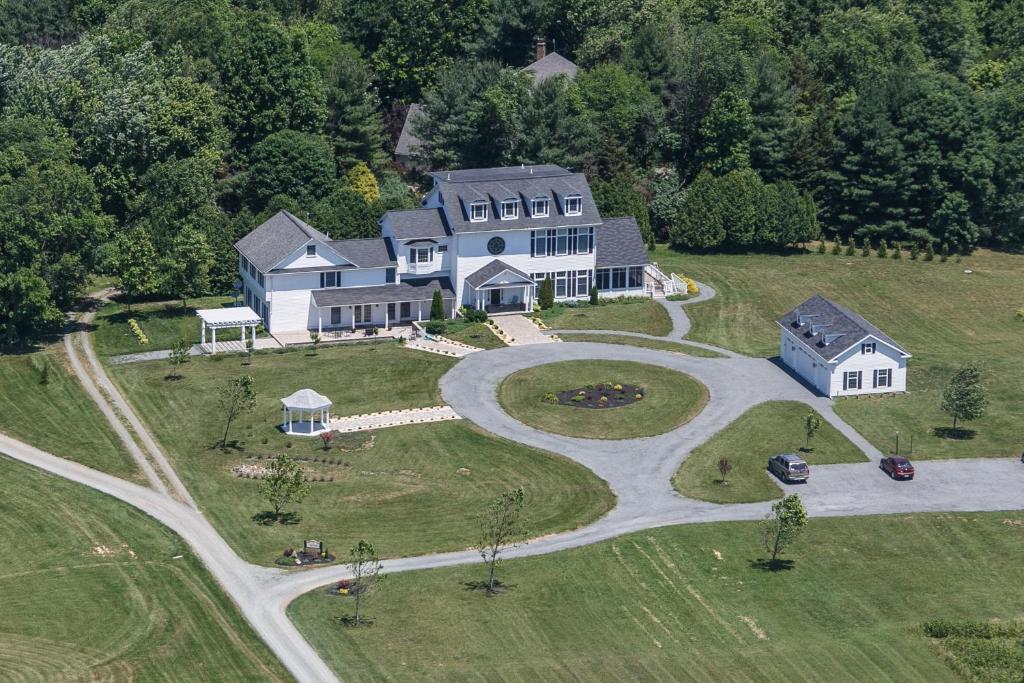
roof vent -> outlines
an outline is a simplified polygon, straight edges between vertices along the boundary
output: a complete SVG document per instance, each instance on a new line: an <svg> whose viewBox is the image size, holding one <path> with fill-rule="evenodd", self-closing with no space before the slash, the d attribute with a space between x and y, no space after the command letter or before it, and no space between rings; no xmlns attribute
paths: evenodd
<svg viewBox="0 0 1024 683"><path fill-rule="evenodd" d="M801 327L812 321L813 318L818 317L818 314L800 314L798 313L797 317L798 325Z"/></svg>
<svg viewBox="0 0 1024 683"><path fill-rule="evenodd" d="M446 180L450 181L451 179L451 173L449 172L447 172L446 176Z"/></svg>
<svg viewBox="0 0 1024 683"><path fill-rule="evenodd" d="M824 332L828 327L828 325L821 324L817 325L811 324L811 333L813 337L819 334Z"/></svg>
<svg viewBox="0 0 1024 683"><path fill-rule="evenodd" d="M833 333L831 334L826 334L824 337L824 345L827 346L845 335L842 333Z"/></svg>

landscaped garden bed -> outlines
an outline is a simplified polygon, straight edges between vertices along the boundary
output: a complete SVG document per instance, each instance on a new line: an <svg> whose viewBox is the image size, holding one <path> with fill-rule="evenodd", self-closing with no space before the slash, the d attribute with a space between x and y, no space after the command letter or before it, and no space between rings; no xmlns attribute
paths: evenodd
<svg viewBox="0 0 1024 683"><path fill-rule="evenodd" d="M644 388L636 385L613 382L608 382L575 389L568 390L546 395L545 401L556 404L583 408L598 409L618 407L630 405L643 399Z"/></svg>
<svg viewBox="0 0 1024 683"><path fill-rule="evenodd" d="M602 439L622 439L660 434L686 423L698 414L707 401L708 393L704 385L686 374L647 364L625 361L566 361L531 367L509 375L499 387L498 396L502 407L515 418L538 429L569 436ZM594 410L578 410L583 406Z"/></svg>

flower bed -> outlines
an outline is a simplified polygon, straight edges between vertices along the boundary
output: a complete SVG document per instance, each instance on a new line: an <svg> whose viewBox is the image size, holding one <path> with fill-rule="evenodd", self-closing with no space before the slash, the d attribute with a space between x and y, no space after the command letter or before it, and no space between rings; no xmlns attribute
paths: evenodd
<svg viewBox="0 0 1024 683"><path fill-rule="evenodd" d="M643 400L645 389L637 385L608 382L549 394L545 398L548 402L583 408L599 409L625 406Z"/></svg>

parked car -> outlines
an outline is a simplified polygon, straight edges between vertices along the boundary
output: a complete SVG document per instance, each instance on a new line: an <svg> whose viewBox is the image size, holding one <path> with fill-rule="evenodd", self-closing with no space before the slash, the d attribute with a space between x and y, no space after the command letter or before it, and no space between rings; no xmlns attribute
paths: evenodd
<svg viewBox="0 0 1024 683"><path fill-rule="evenodd" d="M768 461L768 471L776 476L785 482L806 482L809 477L809 468L806 462L796 454L788 453L772 456Z"/></svg>
<svg viewBox="0 0 1024 683"><path fill-rule="evenodd" d="M913 466L907 458L900 456L892 456L882 458L879 467L893 479L910 480L914 478L915 471Z"/></svg>

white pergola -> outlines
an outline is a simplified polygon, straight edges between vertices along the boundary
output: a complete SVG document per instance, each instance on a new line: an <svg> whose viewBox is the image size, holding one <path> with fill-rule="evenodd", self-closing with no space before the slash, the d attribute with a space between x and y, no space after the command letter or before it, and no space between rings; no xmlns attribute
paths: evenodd
<svg viewBox="0 0 1024 683"><path fill-rule="evenodd" d="M289 396L282 399L283 413L282 431L288 434L315 435L328 430L329 410L332 404L330 399L308 388L299 390ZM294 421L294 416L297 412L299 420ZM308 412L308 422L303 419ZM315 421L318 413L320 418L319 422Z"/></svg>
<svg viewBox="0 0 1024 683"><path fill-rule="evenodd" d="M201 320L201 345L206 345L206 331L209 326L211 330L212 338L211 353L216 353L217 349L216 333L218 329L226 328L239 327L241 331L241 342L244 349L246 340L246 328L251 327L252 341L256 339L256 326L262 323L262 318L252 309L248 307L230 307L228 308L206 309L197 310L197 314Z"/></svg>

